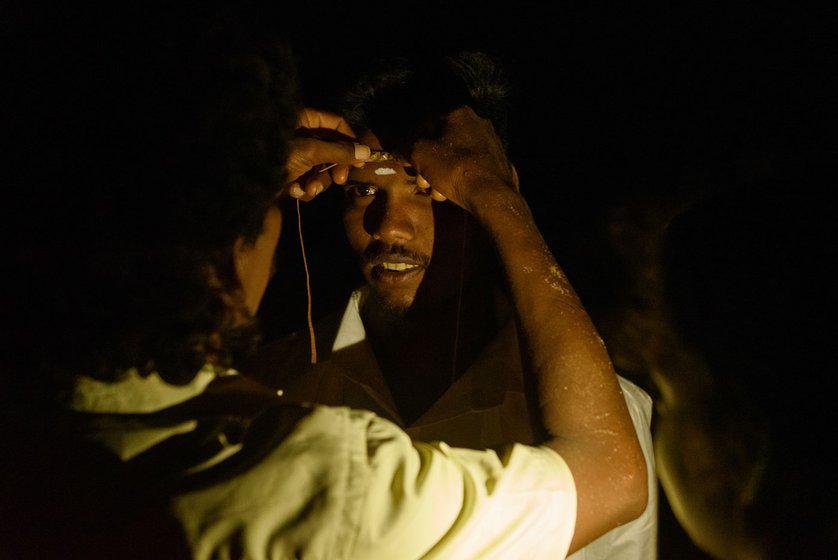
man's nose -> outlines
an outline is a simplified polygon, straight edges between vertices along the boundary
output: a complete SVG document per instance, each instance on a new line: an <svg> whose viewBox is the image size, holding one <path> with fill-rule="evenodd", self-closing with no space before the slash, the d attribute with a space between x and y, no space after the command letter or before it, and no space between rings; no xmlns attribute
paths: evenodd
<svg viewBox="0 0 838 560"><path fill-rule="evenodd" d="M412 240L416 232L416 223L407 205L400 203L397 198L385 195L377 197L373 204L369 206L365 218L365 226L369 234L375 239L384 241L389 244Z"/></svg>

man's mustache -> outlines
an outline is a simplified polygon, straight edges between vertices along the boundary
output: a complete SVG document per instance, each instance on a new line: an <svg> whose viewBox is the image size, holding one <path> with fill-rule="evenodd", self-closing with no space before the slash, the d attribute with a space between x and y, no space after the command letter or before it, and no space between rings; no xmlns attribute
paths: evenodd
<svg viewBox="0 0 838 560"><path fill-rule="evenodd" d="M375 265L388 260L386 257L393 257L426 267L428 266L432 256L411 250L403 245L397 244L389 245L380 241L375 241L368 245L360 256L362 263Z"/></svg>

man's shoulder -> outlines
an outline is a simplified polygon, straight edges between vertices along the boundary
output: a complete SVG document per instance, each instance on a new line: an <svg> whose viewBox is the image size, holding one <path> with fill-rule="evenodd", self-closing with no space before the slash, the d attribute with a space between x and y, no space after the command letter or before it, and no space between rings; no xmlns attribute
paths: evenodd
<svg viewBox="0 0 838 560"><path fill-rule="evenodd" d="M240 368L246 374L272 387L279 387L289 384L303 374L310 360L310 351L309 342L302 331L290 333L272 340L260 347Z"/></svg>

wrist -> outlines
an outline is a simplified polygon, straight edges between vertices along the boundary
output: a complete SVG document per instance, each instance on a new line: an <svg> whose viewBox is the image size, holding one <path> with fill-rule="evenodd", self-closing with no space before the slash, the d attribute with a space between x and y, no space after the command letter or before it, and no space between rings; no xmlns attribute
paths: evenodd
<svg viewBox="0 0 838 560"><path fill-rule="evenodd" d="M493 224L510 226L516 223L530 226L534 224L531 210L527 202L522 195L500 180L494 185L484 185L474 191L473 195L468 199L466 209L490 231Z"/></svg>

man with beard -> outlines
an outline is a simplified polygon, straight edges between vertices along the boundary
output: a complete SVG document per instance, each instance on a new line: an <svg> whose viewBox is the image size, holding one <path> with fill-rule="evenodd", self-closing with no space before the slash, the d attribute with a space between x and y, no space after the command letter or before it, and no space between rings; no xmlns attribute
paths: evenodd
<svg viewBox="0 0 838 560"><path fill-rule="evenodd" d="M520 356L516 310L488 234L469 212L445 200L414 167L395 154L404 153L416 137L437 135L437 115L460 105L470 105L480 114L490 117L497 131L505 131L506 83L499 67L483 53L464 52L440 61L384 61L385 68L360 81L346 96L342 112L363 142L380 151L382 159L351 170L346 184L343 223L349 245L357 257L365 284L353 292L346 307L318 322L314 329L317 358L311 365L309 333L301 331L265 346L255 363L260 376L282 389L287 400L366 408L401 425L413 438L475 448L491 448L514 442L536 442L537 433L527 388L532 379L527 356ZM647 462L648 502L642 517L615 529L578 552L573 558L656 558L657 516L656 478L650 432L651 399L642 389L620 376L619 381ZM577 359L569 352L564 359Z"/></svg>

